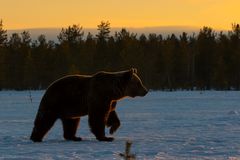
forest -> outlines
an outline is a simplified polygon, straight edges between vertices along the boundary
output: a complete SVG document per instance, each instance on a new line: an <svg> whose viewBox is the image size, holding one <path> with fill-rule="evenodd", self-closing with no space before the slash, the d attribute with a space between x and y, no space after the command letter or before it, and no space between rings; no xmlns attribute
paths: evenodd
<svg viewBox="0 0 240 160"><path fill-rule="evenodd" d="M188 35L185 31L179 36L172 34L164 37L160 34L152 33L147 35L143 34L139 35L131 32L124 28L114 33L110 33L111 31L110 23L107 21L102 21L97 27L98 33L94 35L90 33L84 33L83 27L78 25L73 25L62 29L58 36L58 42L47 40L45 35L39 35L37 40L32 40L29 31L24 31L21 33L14 33L8 36L7 32L4 28L2 19L0 22L0 90L32 90L45 89L53 81L65 75L72 74L93 74L98 71L102 70L109 71L116 71L125 70L133 67L137 68L141 78L148 88L154 90L208 90L212 89L217 90L240 90L240 28L239 24L232 24L232 30L225 32L216 32L210 27L202 27L198 33Z"/></svg>

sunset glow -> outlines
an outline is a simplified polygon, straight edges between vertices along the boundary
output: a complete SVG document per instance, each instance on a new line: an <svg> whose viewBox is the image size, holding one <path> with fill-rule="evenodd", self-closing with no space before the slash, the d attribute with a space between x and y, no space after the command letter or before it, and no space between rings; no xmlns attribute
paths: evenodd
<svg viewBox="0 0 240 160"><path fill-rule="evenodd" d="M8 0L6 1L1 1L0 19L2 19L6 29L38 28L53 27L65 27L74 24L78 24L86 28L94 28L99 24L101 20L108 21L110 22L112 27L141 27L164 26L192 26L196 27L209 26L215 29L230 29L232 23L240 23L240 12L239 8L240 4L240 0L167 0L123 0L119 1L113 0L68 0L70 1L62 0L38 0L34 1L30 0Z"/></svg>

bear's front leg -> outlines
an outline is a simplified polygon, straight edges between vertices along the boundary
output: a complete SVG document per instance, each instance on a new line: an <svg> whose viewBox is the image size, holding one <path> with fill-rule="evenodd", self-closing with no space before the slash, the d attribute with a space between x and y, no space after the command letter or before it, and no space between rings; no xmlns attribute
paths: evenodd
<svg viewBox="0 0 240 160"><path fill-rule="evenodd" d="M115 132L116 132L116 131L120 126L120 121L117 115L116 111L111 111L108 117L107 122L107 126L110 127L109 133L112 134Z"/></svg>
<svg viewBox="0 0 240 160"><path fill-rule="evenodd" d="M105 134L105 120L107 115L108 117L108 111L96 110L95 111L91 110L91 112L89 114L89 119L88 117L89 125L90 127L92 132L96 137L97 140L102 141L109 141L109 142L114 140L114 138L110 137L106 137Z"/></svg>

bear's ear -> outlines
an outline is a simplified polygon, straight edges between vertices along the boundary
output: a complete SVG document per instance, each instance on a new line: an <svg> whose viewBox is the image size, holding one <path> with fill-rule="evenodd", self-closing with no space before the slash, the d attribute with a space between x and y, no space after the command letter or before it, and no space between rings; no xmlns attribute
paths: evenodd
<svg viewBox="0 0 240 160"><path fill-rule="evenodd" d="M133 67L132 69L125 71L123 75L124 80L126 80L126 82L130 81L133 76L134 72L134 71Z"/></svg>
<svg viewBox="0 0 240 160"><path fill-rule="evenodd" d="M136 68L132 68L133 72L133 73L137 74L137 69Z"/></svg>

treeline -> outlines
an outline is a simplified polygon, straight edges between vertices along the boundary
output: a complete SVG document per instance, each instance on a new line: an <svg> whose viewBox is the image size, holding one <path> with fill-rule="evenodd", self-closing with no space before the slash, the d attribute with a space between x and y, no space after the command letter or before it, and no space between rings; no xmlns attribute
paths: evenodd
<svg viewBox="0 0 240 160"><path fill-rule="evenodd" d="M44 35L40 35L37 40L32 40L28 31L24 31L20 34L14 33L8 38L6 29L4 30L2 21L0 21L0 89L13 89L17 90L32 89L45 89L51 82L60 77L69 74L91 74L101 70L112 71L124 70L133 67L137 68L141 77L148 88L153 89L169 90L182 89L199 89L236 90L240 90L240 28L238 24L232 24L232 30L227 33L216 33L211 27L203 27L198 34L189 35L184 32L178 37L173 34L166 37L154 33L147 35L143 34L139 35L130 32L124 28L118 32L110 35L110 22L101 22L98 26L98 32L96 36L90 33L84 34L82 26L74 25L62 29L58 36L59 42L47 41Z"/></svg>

